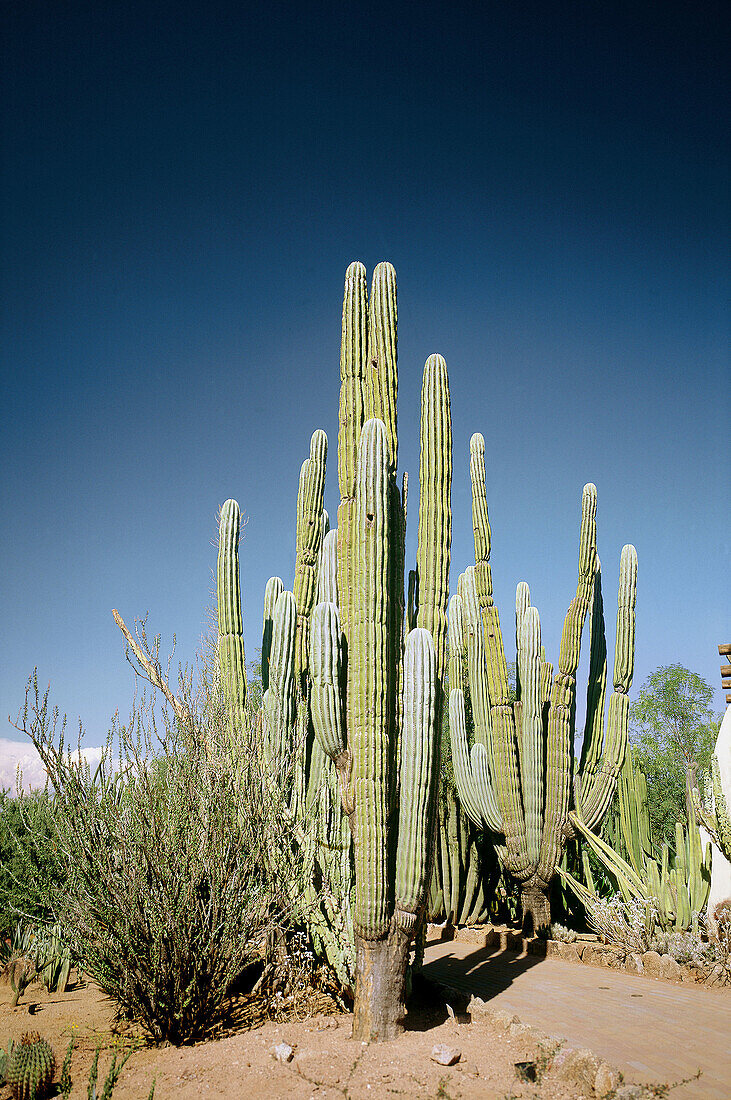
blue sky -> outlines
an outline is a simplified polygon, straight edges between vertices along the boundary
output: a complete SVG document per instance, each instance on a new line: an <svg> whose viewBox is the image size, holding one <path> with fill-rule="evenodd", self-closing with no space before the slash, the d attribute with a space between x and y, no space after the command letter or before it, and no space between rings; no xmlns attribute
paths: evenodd
<svg viewBox="0 0 731 1100"><path fill-rule="evenodd" d="M556 655L563 615L574 590L581 485L597 483L599 536L610 636L621 546L634 541L639 557L635 690L658 665L680 662L709 679L722 705L717 644L731 639L729 604L728 136L721 4L399 4L353 8L327 3L262 5L125 3L48 5L28 0L8 5L3 51L2 282L2 466L0 715L16 715L34 665L64 712L84 719L90 744L100 744L114 710L127 711L134 684L110 610L116 606L128 622L143 614L185 661L195 654L211 608L217 507L231 495L248 519L241 551L247 654L259 646L263 584L274 573L292 585L297 475L314 427L327 430L331 449L325 504L337 511L336 443L342 277L350 260L394 262L399 280L400 463L412 476L410 562L415 555L419 396L423 362L435 350L448 359L454 424L453 581L472 557L467 440L476 429L485 434L496 595L509 634L516 581L529 580L550 655Z"/></svg>

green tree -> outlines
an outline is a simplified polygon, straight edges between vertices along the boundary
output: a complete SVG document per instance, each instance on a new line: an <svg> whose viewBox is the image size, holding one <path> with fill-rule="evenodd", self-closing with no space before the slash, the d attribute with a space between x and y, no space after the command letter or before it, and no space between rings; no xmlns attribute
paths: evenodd
<svg viewBox="0 0 731 1100"><path fill-rule="evenodd" d="M655 843L674 842L675 822L687 820L686 795L686 778L689 769L694 769L696 780L701 786L710 768L710 761L721 717L714 714L712 707L713 689L702 677L679 664L658 668L643 684L639 696L630 708L630 737L636 747L637 758L647 778L650 820Z"/></svg>

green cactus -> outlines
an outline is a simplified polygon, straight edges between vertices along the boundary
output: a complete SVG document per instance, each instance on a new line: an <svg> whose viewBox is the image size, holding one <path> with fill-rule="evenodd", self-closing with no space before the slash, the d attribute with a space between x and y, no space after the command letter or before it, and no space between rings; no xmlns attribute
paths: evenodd
<svg viewBox="0 0 731 1100"><path fill-rule="evenodd" d="M297 610L295 645L295 671L298 678L304 673L307 664L309 619L316 595L319 559L325 521L323 513L323 503L327 448L327 435L319 428L312 434L309 458L302 464L297 505L295 578L293 589Z"/></svg>
<svg viewBox="0 0 731 1100"><path fill-rule="evenodd" d="M541 645L539 612L531 606L528 587L522 581L516 594L517 700L511 704L507 668L498 612L493 602L490 557L491 536L485 482L483 437L476 433L469 444L476 564L463 575L461 608L467 632L467 660L474 743L470 752L463 692L458 687L450 692L450 723L455 779L463 806L472 820L495 832L499 862L520 883L525 925L536 931L550 924L549 889L568 837L574 834L577 818L595 826L607 810L627 744L628 692L633 668L636 559L634 548L626 545L621 558L614 682L606 740L604 736L602 683L606 681L606 660L596 547L596 488L588 484L583 490L577 590L563 625L558 672L555 677ZM589 681L590 698L581 764L577 767L573 757L576 685L582 629L592 602L592 657Z"/></svg>
<svg viewBox="0 0 731 1100"><path fill-rule="evenodd" d="M55 1055L49 1043L36 1032L23 1034L19 1044L15 1045L8 1059L6 1069L6 1079L15 1100L40 1100L49 1093L56 1067Z"/></svg>
<svg viewBox="0 0 731 1100"><path fill-rule="evenodd" d="M238 547L240 535L240 510L236 500L228 499L221 508L219 526L219 548L217 568L218 622L218 653L223 689L234 737L244 721L247 684L241 606Z"/></svg>
<svg viewBox="0 0 731 1100"><path fill-rule="evenodd" d="M719 764L717 755L714 753L711 760L711 779L710 784L713 794L713 810L708 809L704 804L697 788L693 789L692 796L696 814L716 845L727 860L731 863L731 821L723 789Z"/></svg>

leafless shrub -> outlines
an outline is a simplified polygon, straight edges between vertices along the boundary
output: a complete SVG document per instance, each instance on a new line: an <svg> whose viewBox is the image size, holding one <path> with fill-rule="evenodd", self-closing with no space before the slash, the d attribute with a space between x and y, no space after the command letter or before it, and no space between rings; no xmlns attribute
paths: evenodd
<svg viewBox="0 0 731 1100"><path fill-rule="evenodd" d="M618 948L626 955L660 949L661 953L665 950L665 943L660 943L660 934L657 923L658 915L657 910L650 904L635 898L626 901L619 895L609 899L597 899L588 906L587 915L590 925L604 941Z"/></svg>

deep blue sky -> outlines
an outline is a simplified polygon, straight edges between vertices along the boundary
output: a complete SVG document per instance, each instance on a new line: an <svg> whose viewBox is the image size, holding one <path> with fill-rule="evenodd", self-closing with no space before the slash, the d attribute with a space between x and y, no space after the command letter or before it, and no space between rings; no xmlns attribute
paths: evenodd
<svg viewBox="0 0 731 1100"><path fill-rule="evenodd" d="M575 582L579 506L583 482L595 480L599 493L599 542L610 636L621 545L635 542L640 562L635 690L659 664L684 663L710 680L722 705L716 644L731 639L729 593L728 129L724 120L724 5L714 3L372 4L115 3L22 3L3 4L2 83L2 462L0 715L16 714L33 666L69 716L81 715L97 745L115 708L127 712L133 681L110 610L116 605L128 621L149 610L151 630L178 638L178 656L190 660L204 631L212 596L217 507L234 495L248 517L241 557L248 656L260 645L261 598L269 574L292 581L297 474L314 427L324 427L331 443L326 505L334 516L338 498L335 456L342 279L348 262L392 260L399 278L400 459L412 475L410 560L415 554L419 390L423 361L434 350L448 359L454 423L453 578L472 558L467 441L475 429L486 435L496 594L509 637L515 582L528 579L552 657Z"/></svg>

